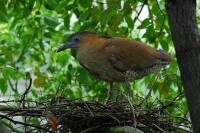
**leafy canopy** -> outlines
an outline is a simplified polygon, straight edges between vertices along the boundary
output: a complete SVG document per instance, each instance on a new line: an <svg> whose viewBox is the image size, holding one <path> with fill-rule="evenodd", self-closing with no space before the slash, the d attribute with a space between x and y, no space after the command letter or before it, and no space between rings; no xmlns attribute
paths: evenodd
<svg viewBox="0 0 200 133"><path fill-rule="evenodd" d="M31 79L33 80L31 87L27 95L27 99L38 100L48 100L56 96L63 96L68 99L80 98L83 100L105 100L107 96L108 84L94 77L81 67L75 58L75 51L66 50L66 52L56 53L57 49L66 41L70 34L74 32L87 30L110 36L130 38L143 42L156 48L160 48L169 52L174 56L174 52L173 45L167 20L168 19L166 13L163 0L157 1L138 0L134 1L130 0L108 0L104 1L98 0L95 1L89 0L28 0L24 1L20 0L1 0L0 9L0 90L1 95L10 97L17 100L25 91L28 87ZM177 64L175 57L174 62L168 67L160 72L153 74L142 79L138 80L130 85L135 94L146 96L151 87L153 89L153 96L152 101L156 97L163 99L167 99L166 104L179 93L183 93L183 89ZM176 114L185 115L187 114L186 100L183 98L177 102L178 109L180 107L185 114L183 114L175 108L170 108L169 111ZM121 84L115 84L116 92L125 92L125 86Z"/></svg>

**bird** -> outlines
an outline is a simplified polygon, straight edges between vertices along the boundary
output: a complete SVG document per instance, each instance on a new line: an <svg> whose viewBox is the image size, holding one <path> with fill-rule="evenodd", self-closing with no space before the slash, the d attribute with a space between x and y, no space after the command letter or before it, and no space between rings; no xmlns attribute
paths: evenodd
<svg viewBox="0 0 200 133"><path fill-rule="evenodd" d="M57 50L58 53L66 49L76 49L76 57L79 62L86 70L100 79L105 81L109 83L110 85L108 100L112 97L113 89L113 83L127 83L129 86L129 82L137 80L155 72L159 71L162 67L167 65L171 63L174 59L168 53L160 49L156 49L148 45L141 42L130 39L118 37L112 37L103 35L88 31L80 31L82 32L77 32L70 35L66 43Z"/></svg>

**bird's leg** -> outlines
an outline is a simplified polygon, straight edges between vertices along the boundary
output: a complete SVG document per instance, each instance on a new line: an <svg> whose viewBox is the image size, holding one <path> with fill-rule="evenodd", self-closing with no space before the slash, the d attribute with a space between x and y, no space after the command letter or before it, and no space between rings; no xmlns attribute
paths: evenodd
<svg viewBox="0 0 200 133"><path fill-rule="evenodd" d="M113 82L110 82L110 88L108 94L108 100L107 101L111 100L113 93Z"/></svg>
<svg viewBox="0 0 200 133"><path fill-rule="evenodd" d="M125 80L125 84L126 88L125 93L126 95L129 99L130 101L132 99L133 95L131 91L131 87L130 82L129 82L131 77L134 77L134 73L130 70L131 71L126 71L125 76L126 77Z"/></svg>
<svg viewBox="0 0 200 133"><path fill-rule="evenodd" d="M129 82L127 80L125 83L126 87L126 91L125 92L127 96L129 99L130 101L132 99L133 95L132 91L131 90L131 86Z"/></svg>
<svg viewBox="0 0 200 133"><path fill-rule="evenodd" d="M125 82L126 88L126 92L129 93L130 93L131 89L130 91L131 86L129 82L127 81Z"/></svg>

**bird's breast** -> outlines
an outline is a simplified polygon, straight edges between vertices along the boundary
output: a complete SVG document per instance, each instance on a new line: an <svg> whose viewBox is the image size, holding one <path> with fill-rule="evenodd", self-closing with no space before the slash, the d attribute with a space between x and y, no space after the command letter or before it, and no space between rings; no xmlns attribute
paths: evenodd
<svg viewBox="0 0 200 133"><path fill-rule="evenodd" d="M101 53L89 51L85 52L86 51L78 51L77 54L77 58L81 65L89 72L99 78L106 81L111 82L123 82L123 77L124 73L122 72L120 72L113 68L113 67L108 60L108 58L106 54L105 53Z"/></svg>

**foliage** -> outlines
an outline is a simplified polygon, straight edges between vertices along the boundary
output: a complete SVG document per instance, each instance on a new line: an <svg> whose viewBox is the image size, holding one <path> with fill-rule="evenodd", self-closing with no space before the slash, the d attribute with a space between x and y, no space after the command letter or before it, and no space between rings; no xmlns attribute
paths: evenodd
<svg viewBox="0 0 200 133"><path fill-rule="evenodd" d="M71 33L84 30L93 31L101 34L110 36L132 38L136 40L144 42L156 48L161 48L169 52L174 56L174 61L171 65L160 72L146 77L142 79L138 80L131 84L134 94L138 94L142 96L146 96L153 83L154 85L153 89L152 100L155 98L164 99L168 103L167 99L176 97L178 93L182 93L183 89L177 64L174 54L173 45L167 20L167 17L163 0L158 1L136 0L135 1L129 0L94 0L30 0L25 1L19 0L0 0L2 4L0 6L0 89L1 97L6 98L7 95L10 99L20 99L25 92L27 93L26 98L30 100L41 101L48 100L56 96L63 96L69 100L79 98L85 101L97 100L102 99L106 99L108 84L94 77L81 67L76 60L75 51L67 51L56 54L57 48L64 43ZM169 108L168 111L173 114L177 114L179 108L185 114L181 116L188 118L188 111L185 98L180 98L174 108ZM125 92L125 87L121 84L115 84L116 92ZM28 92L25 91L29 88Z"/></svg>

